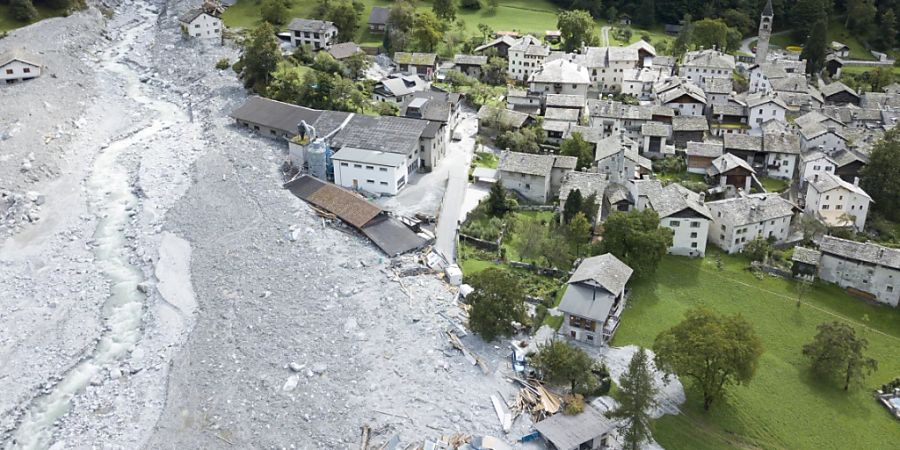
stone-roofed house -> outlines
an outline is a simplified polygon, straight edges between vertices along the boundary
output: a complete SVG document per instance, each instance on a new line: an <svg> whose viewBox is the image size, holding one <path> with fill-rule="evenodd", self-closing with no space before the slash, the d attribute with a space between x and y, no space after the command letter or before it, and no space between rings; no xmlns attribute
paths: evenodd
<svg viewBox="0 0 900 450"><path fill-rule="evenodd" d="M842 58L848 58L850 55L850 47L840 42L836 41L831 41L829 50L834 54Z"/></svg>
<svg viewBox="0 0 900 450"><path fill-rule="evenodd" d="M852 227L859 232L863 231L870 203L872 199L863 189L858 186L858 177L855 183L848 183L836 175L829 173L815 174L812 178L807 180L805 199L805 212L818 218L831 227Z"/></svg>
<svg viewBox="0 0 900 450"><path fill-rule="evenodd" d="M750 128L748 121L748 112L745 104L742 104L735 101L731 101L725 104L714 104L709 109L710 133L714 136L721 137L727 134L747 134Z"/></svg>
<svg viewBox="0 0 900 450"><path fill-rule="evenodd" d="M685 148L688 142L702 142L705 138L706 134L709 129L708 123L706 117L702 116L677 116L672 119L672 129L674 145L678 148Z"/></svg>
<svg viewBox="0 0 900 450"><path fill-rule="evenodd" d="M825 235L818 242L821 255L819 266L819 278L847 289L851 294L897 307L900 300L900 286L896 285L900 277L900 250L890 248L871 243L861 243Z"/></svg>
<svg viewBox="0 0 900 450"><path fill-rule="evenodd" d="M287 29L291 32L291 42L293 46L306 45L311 46L314 50L327 49L334 44L338 34L338 30L334 23L328 21L299 18L295 18L287 25Z"/></svg>
<svg viewBox="0 0 900 450"><path fill-rule="evenodd" d="M536 423L534 427L544 440L555 449L562 450L599 450L609 448L609 436L616 426L602 414L591 406L586 406L583 412L576 415L556 414Z"/></svg>
<svg viewBox="0 0 900 450"><path fill-rule="evenodd" d="M725 153L731 154L745 161L754 168L756 172L762 171L765 163L765 156L763 152L763 140L762 136L755 136L739 134L726 134L723 138L723 149Z"/></svg>
<svg viewBox="0 0 900 450"><path fill-rule="evenodd" d="M795 277L801 277L809 279L813 279L817 274L822 253L817 250L799 246L795 246L792 258L792 275Z"/></svg>
<svg viewBox="0 0 900 450"><path fill-rule="evenodd" d="M565 174L574 170L577 163L577 158L573 157L538 154L530 154L517 152L503 151L498 166L498 174L505 188L512 190L531 201L543 204L558 193Z"/></svg>
<svg viewBox="0 0 900 450"><path fill-rule="evenodd" d="M230 114L238 125L254 130L262 135L274 138L290 139L299 133L298 127L301 122L305 122L310 125L317 121L322 111L312 109L257 96L252 96Z"/></svg>
<svg viewBox="0 0 900 450"><path fill-rule="evenodd" d="M671 133L671 126L660 122L651 121L641 125L641 134L642 138L641 155L661 156L674 154L674 148L666 145Z"/></svg>
<svg viewBox="0 0 900 450"><path fill-rule="evenodd" d="M353 42L347 42L343 43L335 44L329 48L328 52L335 60L341 61L357 54L364 53L360 46Z"/></svg>
<svg viewBox="0 0 900 450"><path fill-rule="evenodd" d="M390 13L390 8L387 7L373 6L368 18L367 23L369 32L375 34L382 34L385 32Z"/></svg>
<svg viewBox="0 0 900 450"><path fill-rule="evenodd" d="M620 318L626 302L626 286L634 270L611 254L607 254L586 258L579 265L568 281L566 288L558 308L564 315L564 320L559 332L572 339L596 345L606 344L611 339L618 327Z"/></svg>
<svg viewBox="0 0 900 450"><path fill-rule="evenodd" d="M508 77L520 81L527 81L532 73L542 67L545 61L550 54L550 46L542 43L536 38L530 35L526 35L515 42L508 50Z"/></svg>
<svg viewBox="0 0 900 450"><path fill-rule="evenodd" d="M672 108L679 115L704 116L706 109L707 101L706 94L695 84L687 80L679 78L673 78L656 84L653 88L658 104Z"/></svg>
<svg viewBox="0 0 900 450"><path fill-rule="evenodd" d="M486 134L498 134L504 131L519 130L525 127L533 125L535 121L533 117L526 113L516 111L508 109L498 108L487 105L483 105L477 113L479 133Z"/></svg>
<svg viewBox="0 0 900 450"><path fill-rule="evenodd" d="M748 92L753 93L766 93L773 90L772 84L773 80L779 80L787 77L789 73L780 65L768 62L761 64L755 65L750 68L750 73L748 87Z"/></svg>
<svg viewBox="0 0 900 450"><path fill-rule="evenodd" d="M411 98L417 92L423 91L429 89L429 83L424 80L417 75L411 75L393 74L377 82L374 88L372 96L374 101L394 103L398 105Z"/></svg>
<svg viewBox="0 0 900 450"><path fill-rule="evenodd" d="M869 156L854 149L847 149L845 150L840 150L830 153L830 157L835 161L835 174L846 181L851 181L860 176L861 169L869 164Z"/></svg>
<svg viewBox="0 0 900 450"><path fill-rule="evenodd" d="M746 102L749 124L751 128L750 134L758 135L762 133L762 128L763 124L770 121L785 122L785 115L788 110L788 106L781 99L774 95L760 93L747 96Z"/></svg>
<svg viewBox="0 0 900 450"><path fill-rule="evenodd" d="M836 169L836 162L828 155L819 151L815 150L801 153L799 167L799 178L801 188L804 187L807 180L812 179L815 175L830 174L834 174Z"/></svg>
<svg viewBox="0 0 900 450"><path fill-rule="evenodd" d="M587 69L576 64L563 59L558 59L546 63L536 71L530 74L528 81L530 91L546 94L565 94L586 97L590 79Z"/></svg>
<svg viewBox="0 0 900 450"><path fill-rule="evenodd" d="M727 103L731 94L733 89L731 78L707 78L701 86L706 95L708 105L723 104Z"/></svg>
<svg viewBox="0 0 900 450"><path fill-rule="evenodd" d="M748 193L751 187L752 180L756 173L754 168L744 160L730 153L725 153L712 161L706 171L706 175L712 181L711 185L716 185L721 187L730 186L740 189Z"/></svg>
<svg viewBox="0 0 900 450"><path fill-rule="evenodd" d="M224 28L223 22L218 11L215 10L209 11L204 8L197 8L191 10L179 17L180 26L184 35L194 38L214 40L221 40Z"/></svg>
<svg viewBox="0 0 900 450"><path fill-rule="evenodd" d="M417 75L430 82L437 71L437 55L434 53L421 53L395 52L393 60L399 71L404 73Z"/></svg>
<svg viewBox="0 0 900 450"><path fill-rule="evenodd" d="M704 194L699 194L689 190L677 183L672 183L664 187L659 180L635 180L630 183L634 190L632 197L638 199L636 206L638 210L649 208L657 212L660 219L660 225L673 230L673 241L668 250L669 254L697 257L704 257L711 214L704 201Z"/></svg>
<svg viewBox="0 0 900 450"><path fill-rule="evenodd" d="M698 174L705 175L715 159L721 157L723 153L723 145L721 141L704 141L702 142L688 142L685 152L688 172Z"/></svg>
<svg viewBox="0 0 900 450"><path fill-rule="evenodd" d="M586 98L578 95L554 94L547 94L544 99L545 107L548 108L562 108L579 110L579 111L584 109L586 105Z"/></svg>
<svg viewBox="0 0 900 450"><path fill-rule="evenodd" d="M787 242L789 238L792 219L794 215L795 206L777 194L772 193L756 194L742 194L737 197L705 203L711 212L712 218L709 231L709 238L711 242L730 254L742 251L746 243L758 237L773 240L776 244Z"/></svg>
<svg viewBox="0 0 900 450"><path fill-rule="evenodd" d="M793 133L781 132L766 132L763 136L763 149L765 157L764 170L766 176L788 180L792 180L797 169L799 155L801 150L800 137Z"/></svg>
<svg viewBox="0 0 900 450"><path fill-rule="evenodd" d="M847 104L860 105L860 95L854 90L841 82L837 81L820 87L820 90L824 98L826 103L830 104L845 105Z"/></svg>
<svg viewBox="0 0 900 450"><path fill-rule="evenodd" d="M652 164L650 160L639 154L638 145L632 140L622 134L606 137L596 145L595 162L598 173L607 175L612 182L623 184L629 180L641 178L646 175L652 173Z"/></svg>
<svg viewBox="0 0 900 450"><path fill-rule="evenodd" d="M42 71L42 65L32 56L26 54L23 50L15 49L0 54L0 82L11 84L36 78L40 76Z"/></svg>
<svg viewBox="0 0 900 450"><path fill-rule="evenodd" d="M474 55L458 54L454 56L454 68L466 75L477 79L481 77L482 69L488 62L488 57L481 55Z"/></svg>
<svg viewBox="0 0 900 450"><path fill-rule="evenodd" d="M817 122L804 125L800 125L799 131L801 147L805 151L817 150L832 154L839 151L847 150L849 146L848 140L844 133L843 127L831 125L826 125L827 122Z"/></svg>
<svg viewBox="0 0 900 450"><path fill-rule="evenodd" d="M484 53L490 49L496 49L497 55L503 58L507 58L509 49L519 41L514 37L507 35L502 35L484 44L477 47L473 50L473 53Z"/></svg>
<svg viewBox="0 0 900 450"><path fill-rule="evenodd" d="M684 77L693 82L700 84L704 83L708 78L720 78L731 79L735 66L735 60L734 56L712 49L692 51L685 53L679 68L679 76Z"/></svg>

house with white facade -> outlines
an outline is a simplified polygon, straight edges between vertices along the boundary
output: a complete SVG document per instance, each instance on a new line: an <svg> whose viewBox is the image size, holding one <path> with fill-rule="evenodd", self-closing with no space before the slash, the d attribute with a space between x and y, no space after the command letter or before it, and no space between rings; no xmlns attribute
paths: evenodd
<svg viewBox="0 0 900 450"><path fill-rule="evenodd" d="M654 93L658 104L664 106L671 108L679 115L704 116L706 110L707 100L706 94L695 84L685 79L677 78L671 78L654 85Z"/></svg>
<svg viewBox="0 0 900 450"><path fill-rule="evenodd" d="M729 78L707 78L702 85L700 85L706 96L708 105L725 104L729 102L733 89L733 81Z"/></svg>
<svg viewBox="0 0 900 450"><path fill-rule="evenodd" d="M564 320L559 332L571 339L595 345L602 345L610 341L618 327L627 297L626 286L634 270L610 253L587 258L582 261L568 281L565 291L557 309L564 314Z"/></svg>
<svg viewBox="0 0 900 450"><path fill-rule="evenodd" d="M216 40L221 40L224 28L224 24L218 12L208 12L202 8L197 8L189 11L180 17L179 20L183 34L192 38Z"/></svg>
<svg viewBox="0 0 900 450"><path fill-rule="evenodd" d="M334 23L329 21L299 18L295 18L286 26L290 33L291 44L295 46L306 45L311 46L314 50L327 49L336 41L338 30Z"/></svg>
<svg viewBox="0 0 900 450"><path fill-rule="evenodd" d="M673 241L668 250L669 254L685 256L700 257L705 255L708 234L712 217L709 209L704 202L704 195L693 192L677 183L672 183L664 187L659 180L635 180L630 183L633 198L638 199L646 198L646 201L637 201L636 206L638 210L649 208L657 212L660 219L660 225L673 231Z"/></svg>
<svg viewBox="0 0 900 450"><path fill-rule="evenodd" d="M763 134L763 147L765 175L774 178L789 180L793 179L798 166L798 161L801 150L800 139L796 134L790 133L773 131Z"/></svg>
<svg viewBox="0 0 900 450"><path fill-rule="evenodd" d="M536 93L541 93L545 95L554 94L560 94L586 97L590 81L587 69L579 65L563 59L558 59L546 63L536 71L531 73L528 78L529 90Z"/></svg>
<svg viewBox="0 0 900 450"><path fill-rule="evenodd" d="M821 238L818 244L821 257L818 268L819 279L836 284L851 291L855 295L871 299L895 307L900 303L900 287L897 282L900 278L900 250L889 248L868 242L864 243L841 239L826 235Z"/></svg>
<svg viewBox="0 0 900 450"><path fill-rule="evenodd" d="M28 80L39 77L42 71L42 66L34 57L27 55L21 50L12 50L7 52L0 54L0 81L9 84Z"/></svg>
<svg viewBox="0 0 900 450"><path fill-rule="evenodd" d="M748 93L767 93L773 91L772 84L774 80L785 79L788 75L787 71L780 65L768 62L767 63L759 64L752 66L749 71L748 88Z"/></svg>
<svg viewBox="0 0 900 450"><path fill-rule="evenodd" d="M790 238L790 229L795 207L792 203L775 193L753 194L743 193L736 197L719 201L705 202L712 215L709 231L709 241L730 254L742 251L746 243L758 237L771 240L775 243L784 243Z"/></svg>
<svg viewBox="0 0 900 450"><path fill-rule="evenodd" d="M335 184L357 190L361 189L376 194L396 195L407 183L406 158L404 154L359 149L345 146L332 156L334 170Z"/></svg>
<svg viewBox="0 0 900 450"><path fill-rule="evenodd" d="M734 56L712 49L701 50L686 52L678 69L678 75L701 86L707 79L714 78L731 79L735 66L735 60Z"/></svg>
<svg viewBox="0 0 900 450"><path fill-rule="evenodd" d="M787 105L780 99L777 96L765 94L752 94L747 97L746 102L749 124L751 128L749 133L755 135L761 135L763 124L770 121L785 122L785 115L788 110Z"/></svg>
<svg viewBox="0 0 900 450"><path fill-rule="evenodd" d="M652 173L652 162L647 158L639 154L639 147L637 143L622 134L618 134L603 139L597 145L595 153L595 162L598 173L607 175L612 182L623 184L629 180L641 178L645 175Z"/></svg>
<svg viewBox="0 0 900 450"><path fill-rule="evenodd" d="M417 75L411 75L393 74L377 82L374 88L372 95L373 100L380 102L387 102L399 105L408 100L417 92L428 90L430 84Z"/></svg>
<svg viewBox="0 0 900 450"><path fill-rule="evenodd" d="M515 191L527 199L539 203L545 203L558 194L564 177L568 173L574 170L577 164L577 157L561 156L503 151L498 166L498 175L505 188Z"/></svg>
<svg viewBox="0 0 900 450"><path fill-rule="evenodd" d="M815 175L834 174L837 166L834 160L825 153L817 151L812 151L801 154L799 169L799 178L802 188L808 180L813 178Z"/></svg>
<svg viewBox="0 0 900 450"><path fill-rule="evenodd" d="M538 70L544 63L546 59L550 54L550 46L544 44L538 39L530 35L526 35L518 40L515 44L508 49L508 77L518 81L527 81L532 73Z"/></svg>
<svg viewBox="0 0 900 450"><path fill-rule="evenodd" d="M395 52L393 56L393 61L399 72L412 75L417 75L426 80L431 81L438 70L437 57L436 53L400 52Z"/></svg>
<svg viewBox="0 0 900 450"><path fill-rule="evenodd" d="M582 49L581 53L572 57L573 61L586 68L589 73L591 82L590 91L605 93L615 93L624 92L626 73L630 72L633 79L634 73L645 67L649 68L656 52L653 46L643 41L638 41L628 46L620 47L586 47ZM648 70L644 75L648 78L659 78L654 74L658 71Z"/></svg>
<svg viewBox="0 0 900 450"><path fill-rule="evenodd" d="M823 174L815 174L812 178L807 180L805 199L805 212L818 218L831 227L852 227L861 233L864 228L871 198L858 184L858 177L855 183L850 183L833 174L827 173Z"/></svg>
<svg viewBox="0 0 900 450"><path fill-rule="evenodd" d="M630 95L642 100L650 100L653 92L653 85L657 83L663 77L662 70L649 67L628 69L623 72L622 79L621 94Z"/></svg>
<svg viewBox="0 0 900 450"><path fill-rule="evenodd" d="M827 126L822 123L812 123L806 126L801 125L799 131L801 142L801 148L804 150L816 150L823 151L830 154L840 151L847 150L849 146L848 140L842 129L834 126Z"/></svg>

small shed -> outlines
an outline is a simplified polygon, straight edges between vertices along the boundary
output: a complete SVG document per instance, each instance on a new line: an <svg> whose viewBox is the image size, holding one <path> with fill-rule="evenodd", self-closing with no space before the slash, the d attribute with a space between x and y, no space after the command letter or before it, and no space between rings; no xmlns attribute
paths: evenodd
<svg viewBox="0 0 900 450"><path fill-rule="evenodd" d="M818 272L818 268L821 257L821 252L817 250L811 249L804 247L796 246L792 258L792 273L794 277L804 277L815 278Z"/></svg>
<svg viewBox="0 0 900 450"><path fill-rule="evenodd" d="M607 447L608 436L614 427L613 423L591 406L585 406L584 412L576 415L557 414L535 424L535 428L548 445L557 450L598 450Z"/></svg>
<svg viewBox="0 0 900 450"><path fill-rule="evenodd" d="M545 33L545 40L550 43L559 43L561 39L561 31L559 30L546 30Z"/></svg>

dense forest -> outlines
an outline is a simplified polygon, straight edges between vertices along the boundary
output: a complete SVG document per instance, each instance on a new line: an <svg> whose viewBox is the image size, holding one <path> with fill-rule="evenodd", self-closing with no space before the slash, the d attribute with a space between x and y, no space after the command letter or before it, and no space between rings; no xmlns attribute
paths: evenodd
<svg viewBox="0 0 900 450"><path fill-rule="evenodd" d="M775 17L774 24L776 32L790 29L797 41L805 42L813 27L820 20L838 20L863 41L878 49L889 49L895 46L897 35L897 17L900 12L900 0L772 0ZM723 20L728 26L738 30L746 37L756 33L760 14L767 0L550 0L566 9L584 9L595 17L615 21L623 14L631 15L634 25L646 28L661 24L678 24L688 15L695 20L703 18L717 18Z"/></svg>

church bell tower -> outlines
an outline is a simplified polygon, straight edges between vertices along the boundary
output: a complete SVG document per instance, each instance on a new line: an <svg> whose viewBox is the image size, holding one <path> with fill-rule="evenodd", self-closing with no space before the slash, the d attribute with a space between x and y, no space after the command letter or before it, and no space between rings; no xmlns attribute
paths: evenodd
<svg viewBox="0 0 900 450"><path fill-rule="evenodd" d="M770 38L772 33L773 18L774 14L771 0L768 0L761 14L761 18L759 27L755 62L757 64L761 64L765 62L767 56Z"/></svg>

